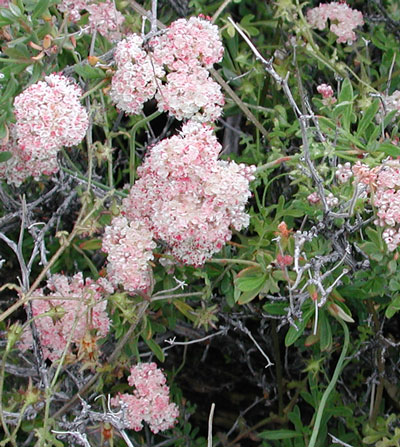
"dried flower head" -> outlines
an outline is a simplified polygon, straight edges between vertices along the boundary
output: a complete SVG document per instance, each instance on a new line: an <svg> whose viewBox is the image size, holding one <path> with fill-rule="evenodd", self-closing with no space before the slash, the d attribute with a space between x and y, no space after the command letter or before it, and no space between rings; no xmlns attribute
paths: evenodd
<svg viewBox="0 0 400 447"><path fill-rule="evenodd" d="M84 280L81 272L71 277L58 274L52 276L46 284L51 293L46 296L41 288L36 291L35 296L44 298L32 300L32 311L35 322L43 349L44 357L54 361L60 358L69 341L68 355L73 356L88 333L103 337L108 334L110 322L106 310L105 295L111 293L115 290L106 279L102 278L95 281L88 278ZM29 326L24 333L20 347L25 350L32 346L32 334Z"/></svg>

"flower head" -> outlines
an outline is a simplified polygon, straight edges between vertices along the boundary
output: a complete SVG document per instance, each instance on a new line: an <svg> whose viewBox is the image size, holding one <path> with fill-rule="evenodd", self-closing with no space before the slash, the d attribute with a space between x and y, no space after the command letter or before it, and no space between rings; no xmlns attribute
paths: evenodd
<svg viewBox="0 0 400 447"><path fill-rule="evenodd" d="M155 38L150 42L154 49L154 56L157 61L166 65L169 70L177 71L190 70L195 66L199 64L207 68L211 68L214 63L221 62L224 50L217 26L212 24L209 20L198 17L192 17L188 20L183 18L172 22L164 34Z"/></svg>
<svg viewBox="0 0 400 447"><path fill-rule="evenodd" d="M64 146L72 146L80 143L84 137L89 124L86 110L81 106L79 99L82 93L80 88L62 75L53 74L45 77L45 81L40 81L30 86L15 98L14 105L14 111L16 118L16 133L21 158L26 162L29 170L32 165L32 175L37 176L34 166L44 165L43 174L51 174L58 171L56 159L58 151Z"/></svg>
<svg viewBox="0 0 400 447"><path fill-rule="evenodd" d="M253 178L255 167L217 160L221 148L210 126L190 121L182 127L181 134L162 141L152 148L143 163L138 169L139 178L131 190L129 197L124 200L123 212L130 221L140 219L151 229L155 238L165 241L175 257L186 264L201 265L214 253L218 252L231 237L231 227L239 230L249 224L249 218L244 209L250 195L249 183Z"/></svg>
<svg viewBox="0 0 400 447"><path fill-rule="evenodd" d="M157 246L152 239L152 234L143 223L138 220L134 220L130 222L124 217L117 217L112 220L111 226L106 227L103 239L102 246L103 251L108 252L108 261L107 270L110 281L117 286L121 283L125 290L131 292L139 290L145 291L150 285L150 279L148 262L153 258L152 250Z"/></svg>
<svg viewBox="0 0 400 447"><path fill-rule="evenodd" d="M89 4L86 8L89 13L89 24L92 31L96 30L103 36L112 41L118 40L120 38L120 34L118 31L120 25L124 22L125 18L115 7L114 1L106 0L105 2Z"/></svg>
<svg viewBox="0 0 400 447"><path fill-rule="evenodd" d="M51 293L46 296L40 288L34 294L44 299L36 299L32 301L32 310L35 322L43 349L44 357L54 361L60 358L69 341L72 341L67 351L71 356L88 333L95 331L99 337L105 337L109 330L110 321L106 312L106 302L103 297L115 290L106 279L102 278L95 281L88 278L84 280L82 274L78 273L72 277L59 274L53 275L49 280L47 286ZM29 349L32 344L32 335L29 327L24 333L20 349Z"/></svg>
<svg viewBox="0 0 400 447"><path fill-rule="evenodd" d="M110 95L118 108L130 114L138 114L142 109L145 102L154 97L157 89L157 85L165 74L162 66L153 61L143 48L143 41L141 37L133 33L125 39L118 43L115 53L115 58L118 68L112 79Z"/></svg>
<svg viewBox="0 0 400 447"><path fill-rule="evenodd" d="M307 15L307 20L311 26L320 30L325 29L328 18L331 23L330 29L337 37L337 43L351 43L356 40L356 36L353 30L358 26L360 26L364 24L362 12L351 9L345 2L332 2L331 3L321 4L318 7L308 10Z"/></svg>
<svg viewBox="0 0 400 447"><path fill-rule="evenodd" d="M126 417L125 423L127 427L139 432L143 427L143 422L148 423L151 431L154 433L173 427L179 414L179 410L175 404L169 402L169 389L167 385L165 376L155 363L139 363L131 368L128 380L129 385L135 388L132 394L120 394L112 399L111 402L114 406L121 405L125 410Z"/></svg>

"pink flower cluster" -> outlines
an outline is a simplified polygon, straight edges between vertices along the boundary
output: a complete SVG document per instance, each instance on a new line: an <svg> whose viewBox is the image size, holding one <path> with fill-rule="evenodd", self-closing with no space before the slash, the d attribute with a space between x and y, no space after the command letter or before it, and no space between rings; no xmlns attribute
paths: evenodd
<svg viewBox="0 0 400 447"><path fill-rule="evenodd" d="M139 178L131 190L129 197L125 199L123 212L129 220L142 220L153 233L155 238L167 243L173 255L183 263L200 266L223 246L231 237L230 227L240 230L249 224L249 217L244 210L246 202L250 196L249 183L254 177L255 167L218 160L218 155L221 149L211 126L190 121L184 125L180 134L164 140L153 147L143 163L138 169Z"/></svg>
<svg viewBox="0 0 400 447"><path fill-rule="evenodd" d="M39 158L28 160L27 161L25 153L18 144L16 132L16 127L14 124L10 124L9 129L10 134L8 140L4 145L0 146L0 152L10 152L13 156L5 162L0 163L0 177L10 184L13 184L18 187L29 177L33 176L37 181L43 172L54 172L58 170L57 158Z"/></svg>
<svg viewBox="0 0 400 447"><path fill-rule="evenodd" d="M207 70L200 66L194 66L190 72L178 71L169 73L166 78L167 82L163 85L161 85L156 95L159 110L168 112L178 120L187 119L192 119L200 122L217 120L221 114L224 103L224 99L219 84L212 80Z"/></svg>
<svg viewBox="0 0 400 447"><path fill-rule="evenodd" d="M112 79L110 95L112 100L119 109L131 114L138 114L142 109L145 102L154 97L157 87L165 73L161 65L154 63L151 58L143 48L143 39L138 35L132 34L125 39L118 43L115 52L114 58L118 68Z"/></svg>
<svg viewBox="0 0 400 447"><path fill-rule="evenodd" d="M86 8L89 13L89 25L92 32L96 30L103 36L111 41L116 41L121 38L121 34L119 31L119 27L121 26L125 19L121 12L116 9L114 2L110 0L106 0L105 2L95 3L90 3Z"/></svg>
<svg viewBox="0 0 400 447"><path fill-rule="evenodd" d="M71 278L57 273L48 280L47 287L51 293L46 296L40 288L35 292L35 296L40 296L44 298L32 300L33 317L38 317L35 322L43 349L44 357L54 361L60 358L70 338L71 342L68 352L71 356L88 333L96 332L96 336L105 337L109 330L110 322L106 310L105 295L113 293L114 289L106 279L102 278L95 281L88 278L84 280L82 274L78 273ZM32 345L32 336L30 328L26 328L22 338L21 349L29 349Z"/></svg>
<svg viewBox="0 0 400 447"><path fill-rule="evenodd" d="M209 20L199 17L192 17L188 20L183 18L175 21L169 26L166 32L159 37L152 39L151 44L154 48L154 56L158 63L165 64L170 71L189 71L194 67L198 65L209 68L222 60L224 49L219 35L217 26L213 25Z"/></svg>
<svg viewBox="0 0 400 447"><path fill-rule="evenodd" d="M337 37L337 43L346 43L350 44L357 39L353 30L358 26L362 26L364 24L362 12L352 9L344 2L330 2L332 3L320 4L318 7L308 10L307 15L307 20L312 27L321 30L325 29L329 18L331 24L330 29Z"/></svg>
<svg viewBox="0 0 400 447"><path fill-rule="evenodd" d="M166 111L180 120L185 119L193 119L203 122L213 121L221 115L224 98L219 85L211 79L208 69L212 64L221 60L223 53L223 49L217 27L201 17L200 18L180 19L172 23L165 33L154 37L150 40L149 45L151 52L144 51L142 38L136 35L132 35L120 42L116 48L115 59L118 69L112 79L111 96L118 108L128 113L139 113L145 102L155 96L158 102L159 111Z"/></svg>
<svg viewBox="0 0 400 447"><path fill-rule="evenodd" d="M143 427L143 422L149 424L150 430L154 433L168 429L174 426L179 415L178 407L173 403L169 403L169 389L167 385L165 376L155 363L141 363L132 367L128 379L129 385L135 388L132 394L119 394L110 401L113 406L121 406L125 412L125 421L126 427L139 432Z"/></svg>
<svg viewBox="0 0 400 447"><path fill-rule="evenodd" d="M15 98L14 105L14 111L16 118L15 129L11 130L11 138L8 146L15 158L13 162L18 170L22 173L20 177L14 177L12 182L17 183L24 178L31 175L37 178L42 174L50 175L58 171L57 155L62 146L72 146L81 142L85 135L88 125L88 116L86 111L81 105L79 100L82 93L80 88L65 77L57 74L53 74L45 77L45 81L40 81L30 86Z"/></svg>
<svg viewBox="0 0 400 447"><path fill-rule="evenodd" d="M331 105L335 103L336 101L333 90L331 86L326 84L322 84L318 86L317 85L317 90L322 96L324 105Z"/></svg>
<svg viewBox="0 0 400 447"><path fill-rule="evenodd" d="M377 208L377 217L375 224L385 228L382 236L388 247L389 251L394 251L400 244L400 160L386 160L380 167L371 168L358 162L353 168L353 173L358 181L368 185L373 201L374 206Z"/></svg>
<svg viewBox="0 0 400 447"><path fill-rule="evenodd" d="M95 29L103 36L112 41L118 40L122 37L118 31L119 26L123 23L125 19L123 15L116 9L115 4L112 0L99 1L91 0L62 0L58 7L59 11L68 14L68 18L73 22L78 22L81 18L81 13L83 10L87 10L89 14L89 29L92 33Z"/></svg>
<svg viewBox="0 0 400 447"><path fill-rule="evenodd" d="M81 11L85 9L90 1L91 0L62 0L60 4L57 7L59 11L65 13L63 14L68 14L69 19L74 22L80 21L81 15Z"/></svg>
<svg viewBox="0 0 400 447"><path fill-rule="evenodd" d="M352 176L353 178L353 173L351 165L348 161L344 165L338 164L335 174L336 177L340 183L346 183Z"/></svg>
<svg viewBox="0 0 400 447"><path fill-rule="evenodd" d="M152 251L156 246L152 239L152 232L148 230L144 224L138 220L129 221L124 217L117 217L112 220L111 226L106 227L102 245L102 250L108 253L108 262L107 269L108 277L114 285L123 284L126 291L131 292L138 290L146 291L150 284L150 278L148 262L153 259L153 255Z"/></svg>

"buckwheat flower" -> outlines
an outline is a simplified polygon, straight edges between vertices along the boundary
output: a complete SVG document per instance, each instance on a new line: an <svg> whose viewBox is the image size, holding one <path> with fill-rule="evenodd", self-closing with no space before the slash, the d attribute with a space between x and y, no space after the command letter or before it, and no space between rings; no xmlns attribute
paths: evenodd
<svg viewBox="0 0 400 447"><path fill-rule="evenodd" d="M56 160L57 154L63 146L72 146L80 143L84 137L88 126L88 116L86 111L81 105L79 101L82 92L80 88L62 75L54 74L45 77L45 81L40 81L30 86L14 99L14 111L16 118L16 132L23 159L29 164L34 164L45 162L48 166L44 174L51 174L58 171Z"/></svg>
<svg viewBox="0 0 400 447"><path fill-rule="evenodd" d="M317 90L323 97L324 98L328 98L332 97L334 93L332 87L326 84L322 84L317 86Z"/></svg>
<svg viewBox="0 0 400 447"><path fill-rule="evenodd" d="M379 169L379 167L377 168L371 168L365 164L364 164L359 161L357 161L355 165L352 167L352 171L357 181L366 185L374 185L376 181Z"/></svg>
<svg viewBox="0 0 400 447"><path fill-rule="evenodd" d="M361 12L350 8L346 3L332 2L331 3L321 4L318 7L308 10L307 15L307 20L312 27L322 30L326 28L328 18L330 21L330 31L337 35L337 43L346 43L350 44L357 39L353 30L358 26L364 25L363 16Z"/></svg>
<svg viewBox="0 0 400 447"><path fill-rule="evenodd" d="M166 384L166 378L162 372L155 363L140 363L131 368L131 373L128 379L128 384L134 388L133 394L120 394L110 400L113 406L122 406L125 414L125 426L136 431L140 431L143 427L143 422L149 424L150 429L154 434L167 429L173 427L176 422L179 415L178 407L174 403L170 403L169 388Z"/></svg>
<svg viewBox="0 0 400 447"><path fill-rule="evenodd" d="M142 109L145 102L154 97L157 87L165 73L161 65L152 60L143 48L143 41L140 36L133 34L118 43L115 53L115 59L118 68L112 79L110 95L117 108L129 114L138 114Z"/></svg>
<svg viewBox="0 0 400 447"><path fill-rule="evenodd" d="M200 266L215 253L219 251L231 237L231 228L239 230L248 225L249 218L245 211L245 206L250 196L249 183L254 177L255 167L218 160L218 155L221 149L211 126L190 121L183 126L180 134L164 140L153 147L137 171L139 178L131 189L129 197L123 201L123 213L130 220L141 219L153 232L155 238L166 242L170 251L180 262Z"/></svg>
<svg viewBox="0 0 400 447"><path fill-rule="evenodd" d="M335 174L336 177L340 183L346 183L353 175L353 173L351 165L348 161L344 165L338 164Z"/></svg>
<svg viewBox="0 0 400 447"><path fill-rule="evenodd" d="M329 193L326 197L326 201L328 206L331 208L335 207L339 204L339 200L331 193Z"/></svg>
<svg viewBox="0 0 400 447"><path fill-rule="evenodd" d="M288 266L290 266L293 262L293 257L289 255L284 255L278 254L276 260L277 263L279 267L280 267L283 269Z"/></svg>
<svg viewBox="0 0 400 447"><path fill-rule="evenodd" d="M109 330L110 322L106 310L106 302L103 298L115 290L106 279L102 278L95 281L88 278L84 280L82 274L78 273L72 277L58 274L54 275L48 280L47 287L50 291L46 296L41 288L35 292L35 296L41 296L46 299L38 299L32 300L32 310L35 322L43 349L44 357L54 361L60 358L69 340L71 341L68 351L69 356L73 356L82 341L88 333L96 332L97 337L105 337ZM32 335L29 327L23 335L20 347L25 350L32 346Z"/></svg>
<svg viewBox="0 0 400 447"><path fill-rule="evenodd" d="M130 222L124 217L117 217L112 220L111 225L106 227L102 243L102 250L108 254L107 261L108 259L107 271L109 280L117 287L120 283L126 291L133 293L138 290L146 291L150 284L150 278L148 262L153 259L153 255L152 250L157 246L153 241L151 232L140 220L134 220Z"/></svg>
<svg viewBox="0 0 400 447"><path fill-rule="evenodd" d="M42 174L51 174L58 170L58 163L56 158L52 157L39 157L31 156L29 152L30 151L22 150L18 143L15 124L10 124L9 129L10 133L8 142L2 146L0 146L0 152L6 151L11 153L12 157L8 160L6 162L0 163L0 178L3 178L7 183L12 184L18 187L28 178L31 176L36 180L38 180Z"/></svg>
<svg viewBox="0 0 400 447"><path fill-rule="evenodd" d="M202 122L211 122L216 120L220 117L224 103L224 98L219 85L210 76L207 70L200 66L196 66L190 71L175 71L168 74L164 85L159 84L159 90L156 95L159 110L168 112L179 120L186 119L190 119Z"/></svg>
<svg viewBox="0 0 400 447"><path fill-rule="evenodd" d="M393 251L397 249L397 248L400 244L400 234L399 229L390 228L386 228L383 232L382 234L382 238L385 242L387 246L389 251Z"/></svg>
<svg viewBox="0 0 400 447"><path fill-rule="evenodd" d="M57 7L59 11L65 13L63 14L68 14L68 18L73 22L79 21L81 17L81 11L87 8L88 3L92 0L62 0L60 4Z"/></svg>
<svg viewBox="0 0 400 447"><path fill-rule="evenodd" d="M196 65L200 64L206 68L210 68L216 63L222 60L224 50L218 30L217 26L212 24L210 21L202 18L192 17L188 20L183 18L172 22L164 34L153 39L150 42L154 50L154 57L158 63L166 65L169 70L180 71L185 70L190 70Z"/></svg>
<svg viewBox="0 0 400 447"><path fill-rule="evenodd" d="M324 105L328 106L333 104L336 102L336 98L333 96L334 94L332 87L326 84L322 84L318 86L317 85L317 90L322 96Z"/></svg>
<svg viewBox="0 0 400 447"><path fill-rule="evenodd" d="M307 199L310 204L314 205L320 202L321 200L317 192L314 192L309 195L308 195Z"/></svg>
<svg viewBox="0 0 400 447"><path fill-rule="evenodd" d="M120 26L125 20L124 16L116 8L114 2L106 0L106 2L89 4L86 8L89 13L89 24L92 31L96 30L103 36L112 41L119 40L121 35L118 31Z"/></svg>

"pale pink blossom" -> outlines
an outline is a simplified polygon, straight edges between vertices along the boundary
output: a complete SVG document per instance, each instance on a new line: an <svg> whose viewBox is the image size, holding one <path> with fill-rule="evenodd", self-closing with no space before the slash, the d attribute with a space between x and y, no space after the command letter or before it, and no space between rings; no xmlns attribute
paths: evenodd
<svg viewBox="0 0 400 447"><path fill-rule="evenodd" d="M125 18L116 8L114 2L110 0L106 0L105 2L95 3L89 4L86 8L89 13L89 24L92 31L96 30L103 36L112 41L119 40L121 36L119 29L120 25L124 22Z"/></svg>
<svg viewBox="0 0 400 447"><path fill-rule="evenodd" d="M32 176L38 176L35 167L42 165L43 169L42 173L48 175L58 171L58 165L56 161L57 154L63 146L72 146L80 143L84 137L89 124L87 112L81 105L79 100L82 93L81 89L67 78L56 73L45 77L45 81L40 81L30 86L14 99L14 111L16 118L16 133L21 157L26 163L29 170L32 165Z"/></svg>
<svg viewBox="0 0 400 447"><path fill-rule="evenodd" d="M140 220L133 220L129 222L125 217L117 217L112 220L111 225L106 227L102 243L102 250L108 254L108 262L107 269L108 277L115 286L122 285L126 291L133 293L138 290L145 291L148 289L151 280L150 273L149 261L153 259L153 255L152 250L157 246L153 241L151 232Z"/></svg>
<svg viewBox="0 0 400 447"><path fill-rule="evenodd" d="M224 103L224 97L221 91L219 84L212 79L206 69L200 66L194 66L192 70L176 71L169 73L166 78L166 84L160 85L156 97L160 111L167 111L179 120L186 119L190 119L202 122L211 122L216 120L220 117Z"/></svg>
<svg viewBox="0 0 400 447"><path fill-rule="evenodd" d="M333 105L337 101L335 97L333 96L334 94L332 87L326 84L322 84L318 86L317 87L317 91L322 95L323 99L323 104L329 106L329 105Z"/></svg>
<svg viewBox="0 0 400 447"><path fill-rule="evenodd" d="M67 352L72 355L77 351L86 334L94 333L99 337L105 337L109 331L110 323L106 310L105 295L113 293L114 289L106 279L100 278L96 281L89 279L84 280L81 272L71 277L55 274L48 280L47 287L51 292L46 295L41 288L35 291L35 296L44 298L31 300L33 314L40 339L43 350L44 357L54 361L60 358L70 339L70 344ZM23 335L20 347L25 350L32 346L32 334L29 326Z"/></svg>
<svg viewBox="0 0 400 447"><path fill-rule="evenodd" d="M395 250L400 243L400 160L387 159L381 166L371 168L358 162L353 167L353 172L357 180L368 186L370 197L376 210L377 217L375 224L382 227L386 227L382 236L388 247L389 251Z"/></svg>
<svg viewBox="0 0 400 447"><path fill-rule="evenodd" d="M317 90L323 97L324 98L330 98L332 97L334 93L332 87L326 84L321 84L317 86Z"/></svg>
<svg viewBox="0 0 400 447"><path fill-rule="evenodd" d="M152 148L142 164L137 170L139 178L131 189L129 197L123 201L123 211L129 220L141 220L153 231L154 237L167 243L172 254L182 262L199 266L221 249L231 237L231 228L239 230L248 225L249 218L245 211L245 204L250 196L249 183L253 178L255 167L218 160L218 155L221 149L211 126L190 121L184 125L180 134L164 140Z"/></svg>
<svg viewBox="0 0 400 447"><path fill-rule="evenodd" d="M58 168L58 163L56 157L34 157L28 160L26 156L26 151L22 150L18 144L15 124L9 124L9 131L10 134L7 143L0 147L0 152L10 152L13 156L8 160L0 164L0 178L3 178L7 183L12 184L18 187L28 178L31 176L36 180L38 180L42 174L57 172Z"/></svg>
<svg viewBox="0 0 400 447"><path fill-rule="evenodd" d="M326 202L329 207L332 208L336 207L339 203L338 197L337 199L333 194L334 193L328 193L326 197Z"/></svg>
<svg viewBox="0 0 400 447"><path fill-rule="evenodd" d="M353 175L353 173L351 165L348 161L344 165L340 164L338 164L335 174L336 177L340 183L346 183Z"/></svg>
<svg viewBox="0 0 400 447"><path fill-rule="evenodd" d="M379 169L380 168L370 168L365 164L364 164L359 161L357 161L355 165L352 167L352 171L357 181L366 185L371 185L375 184L377 177L377 173Z"/></svg>
<svg viewBox="0 0 400 447"><path fill-rule="evenodd" d="M397 249L397 248L400 244L400 232L398 228L397 229L391 228L387 228L383 231L382 238L385 242L387 246L389 251L393 251Z"/></svg>
<svg viewBox="0 0 400 447"><path fill-rule="evenodd" d="M320 202L321 201L320 197L317 192L312 192L314 193L309 194L307 198L310 204L314 205Z"/></svg>
<svg viewBox="0 0 400 447"><path fill-rule="evenodd" d="M63 14L68 14L68 18L73 22L79 21L81 17L81 11L87 8L88 3L92 0L62 0L60 4L57 7L59 11L65 13Z"/></svg>
<svg viewBox="0 0 400 447"><path fill-rule="evenodd" d="M161 65L156 63L146 52L143 48L143 41L140 36L133 34L118 43L115 53L115 59L118 68L112 79L110 95L117 108L129 114L138 114L142 109L145 102L154 97L157 87L165 73Z"/></svg>
<svg viewBox="0 0 400 447"><path fill-rule="evenodd" d="M165 430L174 426L179 415L178 407L174 403L170 403L169 388L166 384L166 378L162 372L155 363L139 363L131 368L128 380L129 385L134 387L133 394L120 394L110 400L113 406L122 406L125 416L125 426L136 431L140 431L143 427L143 422L149 424L150 430L154 433Z"/></svg>
<svg viewBox="0 0 400 447"><path fill-rule="evenodd" d="M357 39L354 30L357 26L361 26L364 24L362 12L352 9L345 2L330 2L332 3L321 4L317 7L307 11L307 20L312 27L322 30L326 28L328 19L331 22L330 29L337 37L337 43L346 43L350 44Z"/></svg>
<svg viewBox="0 0 400 447"><path fill-rule="evenodd" d="M209 20L198 17L192 17L188 20L183 18L175 21L168 27L165 33L151 40L150 44L154 47L154 57L158 63L166 65L169 70L178 71L191 70L199 63L206 68L210 68L216 63L222 60L224 50L217 26L212 24Z"/></svg>

